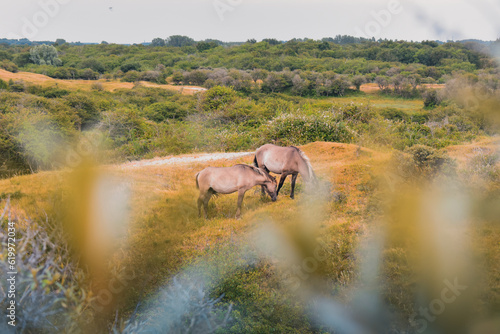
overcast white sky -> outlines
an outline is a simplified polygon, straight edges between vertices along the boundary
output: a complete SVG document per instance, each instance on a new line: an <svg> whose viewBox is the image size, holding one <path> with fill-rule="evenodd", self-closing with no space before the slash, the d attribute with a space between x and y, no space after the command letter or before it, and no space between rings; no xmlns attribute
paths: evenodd
<svg viewBox="0 0 500 334"><path fill-rule="evenodd" d="M250 38L260 40L264 38L276 38L282 40L306 37L316 39L342 34L394 39L417 40L437 39L441 40L474 38L492 41L500 37L500 0L399 0L205 0L0 0L0 38L28 38L32 40L54 40L61 37L69 41L93 42L138 43L151 40L156 37L164 38L177 34L186 35L198 40L212 38L227 41L245 41ZM377 19L375 13L383 13Z"/></svg>

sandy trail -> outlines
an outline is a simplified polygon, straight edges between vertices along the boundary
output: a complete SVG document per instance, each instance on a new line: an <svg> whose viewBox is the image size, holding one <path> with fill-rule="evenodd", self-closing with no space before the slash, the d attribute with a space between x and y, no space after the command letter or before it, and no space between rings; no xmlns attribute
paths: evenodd
<svg viewBox="0 0 500 334"><path fill-rule="evenodd" d="M146 160L134 161L120 165L120 168L125 169L129 169L148 166L173 165L178 165L207 162L226 159L227 160L231 160L247 156L253 155L255 152L231 152L229 153L209 153L193 154L177 156L171 156Z"/></svg>

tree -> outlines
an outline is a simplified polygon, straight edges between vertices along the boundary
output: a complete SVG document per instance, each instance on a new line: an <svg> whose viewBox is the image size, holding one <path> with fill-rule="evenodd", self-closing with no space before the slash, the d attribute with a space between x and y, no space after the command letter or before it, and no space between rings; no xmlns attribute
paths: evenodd
<svg viewBox="0 0 500 334"><path fill-rule="evenodd" d="M361 86L362 85L367 82L365 77L361 75L358 75L353 77L352 82L356 89L357 90L359 91Z"/></svg>
<svg viewBox="0 0 500 334"><path fill-rule="evenodd" d="M62 45L66 43L66 40L64 39L56 39L55 43L54 44L55 46Z"/></svg>
<svg viewBox="0 0 500 334"><path fill-rule="evenodd" d="M57 49L53 46L51 46L44 44L33 47L30 50L30 60L34 63L40 65L51 65L58 66L62 65L62 61L58 58L58 54Z"/></svg>
<svg viewBox="0 0 500 334"><path fill-rule="evenodd" d="M323 50L322 51L326 50L330 50L331 48L330 44L326 41L321 42L318 46L319 50Z"/></svg>
<svg viewBox="0 0 500 334"><path fill-rule="evenodd" d="M266 42L270 45L277 45L282 43L276 39L272 38L272 39L270 38L266 38L268 39L263 39L262 42Z"/></svg>
<svg viewBox="0 0 500 334"><path fill-rule="evenodd" d="M174 47L176 47L191 46L195 44L195 42L192 38L185 36L178 35L174 35L169 37L168 37L166 41L167 46Z"/></svg>
<svg viewBox="0 0 500 334"><path fill-rule="evenodd" d="M301 96L306 93L308 89L309 83L308 81L301 78L299 74L297 74L293 77L292 82L293 86L292 91L294 94Z"/></svg>
<svg viewBox="0 0 500 334"><path fill-rule="evenodd" d="M285 87L286 83L282 75L279 74L275 72L271 72L264 81L262 87L263 91L271 91L272 93L277 92L281 92L284 87Z"/></svg>
<svg viewBox="0 0 500 334"><path fill-rule="evenodd" d="M424 101L424 107L427 108L433 108L440 104L441 103L440 98L438 95L437 91L433 89L434 90L429 90L425 91L423 95Z"/></svg>
<svg viewBox="0 0 500 334"><path fill-rule="evenodd" d="M199 52L201 52L218 47L218 45L217 43L213 41L209 42L203 42L203 41L197 43L196 47Z"/></svg>
<svg viewBox="0 0 500 334"><path fill-rule="evenodd" d="M377 83L377 84L382 91L386 90L389 86L390 84L387 77L385 76L377 76L375 79L375 83Z"/></svg>
<svg viewBox="0 0 500 334"><path fill-rule="evenodd" d="M178 71L175 71L172 76L172 80L174 84L179 84L184 81L184 76L182 72Z"/></svg>
<svg viewBox="0 0 500 334"><path fill-rule="evenodd" d="M206 70L195 70L190 72L186 72L184 75L184 80L183 80L185 84L202 85L203 85L208 78L208 75Z"/></svg>
<svg viewBox="0 0 500 334"><path fill-rule="evenodd" d="M81 62L79 67L83 69L89 68L93 70L94 71L101 73L101 74L105 72L105 67L100 61L96 59L91 58Z"/></svg>
<svg viewBox="0 0 500 334"><path fill-rule="evenodd" d="M126 72L134 70L135 71L140 71L141 67L141 65L137 62L132 62L134 63L130 63L122 64L120 67L121 71Z"/></svg>
<svg viewBox="0 0 500 334"><path fill-rule="evenodd" d="M161 38L154 38L151 43L151 46L156 47L162 47L166 45L165 40Z"/></svg>

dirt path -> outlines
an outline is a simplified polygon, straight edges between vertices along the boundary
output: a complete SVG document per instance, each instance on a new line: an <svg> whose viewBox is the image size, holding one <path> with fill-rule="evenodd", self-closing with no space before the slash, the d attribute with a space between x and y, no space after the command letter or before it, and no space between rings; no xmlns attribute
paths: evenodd
<svg viewBox="0 0 500 334"><path fill-rule="evenodd" d="M73 89L91 90L93 85L97 82L101 84L104 90L113 91L117 89L131 89L134 87L134 83L128 82L123 82L114 80L110 81L104 80L66 80L56 79L40 74L28 72L21 72L13 73L0 69L0 79L6 81L11 80L22 80L29 83L41 85L46 87L49 86L57 86L62 88ZM146 87L152 87L170 90L174 90L186 95L192 95L198 92L205 91L206 88L194 86L186 86L162 85L149 82L141 81L141 84Z"/></svg>
<svg viewBox="0 0 500 334"><path fill-rule="evenodd" d="M366 93L375 92L379 91L380 90L379 86L375 83L366 83L368 84L363 84L360 88L361 91ZM430 89L440 89L445 88L445 84L423 84L418 87L424 87ZM354 86L350 88L354 89Z"/></svg>
<svg viewBox="0 0 500 334"><path fill-rule="evenodd" d="M231 160L251 155L255 152L233 152L231 153L209 153L193 154L177 156L170 156L162 158L158 158L147 160L134 161L120 165L120 168L124 169L128 169L148 166L171 165L179 165L212 161L227 159L225 160Z"/></svg>

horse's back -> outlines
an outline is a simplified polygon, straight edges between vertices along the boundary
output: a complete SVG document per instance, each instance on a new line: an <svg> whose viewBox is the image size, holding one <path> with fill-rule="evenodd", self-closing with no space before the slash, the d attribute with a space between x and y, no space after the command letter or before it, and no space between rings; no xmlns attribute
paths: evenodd
<svg viewBox="0 0 500 334"><path fill-rule="evenodd" d="M256 152L256 159L259 165L263 165L270 171L274 173L280 174L283 172L295 171L297 163L300 159L300 150L297 148L292 146L286 147L279 146L272 144L265 144L259 148Z"/></svg>
<svg viewBox="0 0 500 334"><path fill-rule="evenodd" d="M231 193L237 191L238 187L241 182L243 168L238 165L228 167L208 167L201 171L198 178L200 185L200 190L202 186L206 190L211 189L218 193L226 194Z"/></svg>

